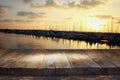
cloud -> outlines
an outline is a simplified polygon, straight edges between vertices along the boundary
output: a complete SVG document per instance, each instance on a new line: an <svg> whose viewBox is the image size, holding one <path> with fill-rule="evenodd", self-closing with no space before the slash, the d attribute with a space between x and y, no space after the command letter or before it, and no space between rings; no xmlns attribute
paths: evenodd
<svg viewBox="0 0 120 80"><path fill-rule="evenodd" d="M74 18L70 17L68 17L63 19L67 20L72 20Z"/></svg>
<svg viewBox="0 0 120 80"><path fill-rule="evenodd" d="M115 20L119 20L119 17L115 17L111 15L94 15L89 17L95 17L101 19L109 19L114 18Z"/></svg>
<svg viewBox="0 0 120 80"><path fill-rule="evenodd" d="M35 8L48 7L53 7L57 6L56 0L48 0L43 4L31 4L31 7Z"/></svg>
<svg viewBox="0 0 120 80"><path fill-rule="evenodd" d="M0 3L0 18L6 17L5 16L8 12L7 8L12 8L14 6L5 5L1 5Z"/></svg>
<svg viewBox="0 0 120 80"><path fill-rule="evenodd" d="M46 13L42 12L41 13L29 12L21 11L17 13L18 16L22 16L30 18L35 18L44 17Z"/></svg>
<svg viewBox="0 0 120 80"><path fill-rule="evenodd" d="M111 15L94 15L89 17L93 17L104 20L112 20L113 18L114 22L115 23L120 23L120 18L119 17L115 17Z"/></svg>
<svg viewBox="0 0 120 80"><path fill-rule="evenodd" d="M80 3L82 4L76 5L79 7L86 8L90 8L95 7L100 5L104 5L106 3L102 0L84 0Z"/></svg>
<svg viewBox="0 0 120 80"><path fill-rule="evenodd" d="M26 20L14 19L16 20L8 19L2 19L4 20L0 20L0 22L33 22L33 20Z"/></svg>
<svg viewBox="0 0 120 80"><path fill-rule="evenodd" d="M3 18L4 16L5 15L1 15L0 13L0 18Z"/></svg>
<svg viewBox="0 0 120 80"><path fill-rule="evenodd" d="M66 2L67 3L57 0L48 0L44 3L40 4L31 4L31 7L36 8L50 7L64 8L82 8L86 9L96 7L100 5L104 5L106 1L104 0L74 0L70 1L70 0Z"/></svg>
<svg viewBox="0 0 120 80"><path fill-rule="evenodd" d="M8 11L4 8L0 8L0 15L3 15L8 13Z"/></svg>
<svg viewBox="0 0 120 80"><path fill-rule="evenodd" d="M24 3L29 3L33 1L34 0L23 0Z"/></svg>
<svg viewBox="0 0 120 80"><path fill-rule="evenodd" d="M113 17L112 15L94 15L96 16L92 16L100 19L109 19Z"/></svg>
<svg viewBox="0 0 120 80"><path fill-rule="evenodd" d="M56 4L55 0L47 0L45 6L56 6Z"/></svg>
<svg viewBox="0 0 120 80"><path fill-rule="evenodd" d="M0 4L0 8L13 8L13 6L9 5L4 5Z"/></svg>
<svg viewBox="0 0 120 80"><path fill-rule="evenodd" d="M100 5L104 5L105 3L105 1L103 0L82 0L78 1L74 0L72 1L67 3L66 6L69 7L74 8L74 7L78 8L82 8L87 9L99 6Z"/></svg>
<svg viewBox="0 0 120 80"><path fill-rule="evenodd" d="M120 19L118 19L118 21L116 23L120 24Z"/></svg>
<svg viewBox="0 0 120 80"><path fill-rule="evenodd" d="M71 7L75 7L76 5L75 6L75 1L71 1L73 2L68 2L68 4L65 4L66 6Z"/></svg>

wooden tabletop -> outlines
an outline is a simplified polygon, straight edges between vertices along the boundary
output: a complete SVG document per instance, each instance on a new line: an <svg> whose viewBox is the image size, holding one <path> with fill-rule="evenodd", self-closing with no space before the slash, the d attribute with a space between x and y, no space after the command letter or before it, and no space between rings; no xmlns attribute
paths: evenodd
<svg viewBox="0 0 120 80"><path fill-rule="evenodd" d="M35 76L39 75L40 76L57 76L62 75L60 76L67 75L105 75L120 75L120 50L12 50L0 49L0 75L16 75L23 76L21 75Z"/></svg>

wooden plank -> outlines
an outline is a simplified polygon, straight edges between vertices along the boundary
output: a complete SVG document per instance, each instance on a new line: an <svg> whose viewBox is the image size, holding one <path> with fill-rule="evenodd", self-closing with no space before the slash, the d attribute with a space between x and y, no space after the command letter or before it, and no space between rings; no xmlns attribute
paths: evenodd
<svg viewBox="0 0 120 80"><path fill-rule="evenodd" d="M120 53L120 49L116 49L106 50L106 49L103 51L107 51L113 53Z"/></svg>
<svg viewBox="0 0 120 80"><path fill-rule="evenodd" d="M0 67L9 67L7 65L12 62L13 62L16 55L17 55L19 54L14 51L9 52L11 53L6 53L6 55L3 55L0 59L1 63L0 61Z"/></svg>
<svg viewBox="0 0 120 80"><path fill-rule="evenodd" d="M55 64L56 68L71 68L71 66L65 54L66 53L54 53L56 57L54 58L55 60Z"/></svg>
<svg viewBox="0 0 120 80"><path fill-rule="evenodd" d="M38 77L36 76L37 77L33 76L22 76L24 77L20 76L22 77L18 76L0 76L0 80L43 80L43 77Z"/></svg>
<svg viewBox="0 0 120 80"><path fill-rule="evenodd" d="M107 60L107 58L105 56L101 55L99 51L97 50L87 50L83 52L85 53L94 60L103 68L107 68L108 66L108 68L112 67L116 67L114 64Z"/></svg>
<svg viewBox="0 0 120 80"><path fill-rule="evenodd" d="M45 55L37 51L32 52L28 53L22 52L24 53L20 52L22 53L18 52L20 54L15 56L14 57L14 64L13 62L10 66L9 64L9 67L14 67L12 68L17 67L21 68L19 67L23 68L21 67L25 68L41 68L42 66L42 61L44 56ZM27 54L28 54L28 55L27 56ZM21 65L23 66L20 66Z"/></svg>
<svg viewBox="0 0 120 80"><path fill-rule="evenodd" d="M56 71L56 75L70 75L71 73L71 67L70 63L65 54L66 53L62 53L56 52L58 53L54 53L55 55L55 59L54 57L55 61Z"/></svg>
<svg viewBox="0 0 120 80"><path fill-rule="evenodd" d="M105 53L101 54L101 52L104 50L100 51L102 50L89 50L91 51L87 50L83 52L87 53L87 55L88 55L98 63L102 68L102 74L108 74L106 75L110 74L108 75L116 74L120 74L119 72L120 68L120 66L118 69L117 66L112 63L108 58L103 55Z"/></svg>
<svg viewBox="0 0 120 80"><path fill-rule="evenodd" d="M91 73L94 74L101 74L101 67L95 62L87 56L81 52L80 51L76 53L66 53L66 55L70 61L72 66L72 75L90 75Z"/></svg>
<svg viewBox="0 0 120 80"><path fill-rule="evenodd" d="M35 51L33 52L22 59L24 63L25 61L26 65L25 68L43 68L43 60L45 55L46 54L41 52Z"/></svg>
<svg viewBox="0 0 120 80"><path fill-rule="evenodd" d="M25 67L27 64L28 63L24 61L25 57L31 54L29 53L31 52L27 52L25 49L25 51L23 50L19 51L18 49L17 53L18 55L13 58L18 59L15 61L15 62L10 65L9 64L10 68L25 68ZM15 58L15 57L16 57L17 58Z"/></svg>
<svg viewBox="0 0 120 80"><path fill-rule="evenodd" d="M108 60L114 64L118 67L120 67L120 51L116 50L117 51L111 51L113 50L110 51L106 50L108 51L105 50L100 52L104 54L101 54L108 58Z"/></svg>
<svg viewBox="0 0 120 80"><path fill-rule="evenodd" d="M11 53L11 54L7 55L12 57L9 57L8 62L2 67L9 68L18 68L16 67L18 63L17 60L18 62L21 58L25 57L25 53L26 55L25 51L15 50L12 52Z"/></svg>
<svg viewBox="0 0 120 80"><path fill-rule="evenodd" d="M0 59L2 55L6 54L6 50L4 49L0 49Z"/></svg>
<svg viewBox="0 0 120 80"><path fill-rule="evenodd" d="M8 56L9 55L13 52L15 51L10 49L9 50L5 49L1 49L0 54L0 59L4 59L4 56Z"/></svg>
<svg viewBox="0 0 120 80"><path fill-rule="evenodd" d="M44 77L41 79L46 80L68 80L68 78L63 76L46 76L48 77Z"/></svg>
<svg viewBox="0 0 120 80"><path fill-rule="evenodd" d="M46 76L51 75L55 75L55 62L54 58L56 57L54 53L45 53L45 56L43 60L44 74Z"/></svg>
<svg viewBox="0 0 120 80"><path fill-rule="evenodd" d="M26 76L22 77L16 76L0 76L0 80L120 80L120 75L108 75L110 76L104 75L89 75L85 76L46 76L48 77L44 76Z"/></svg>
<svg viewBox="0 0 120 80"><path fill-rule="evenodd" d="M72 66L72 68L76 68L85 67L95 67L100 68L100 66L94 61L84 54L82 53L84 52L80 52L78 53L66 53L66 55L70 61Z"/></svg>
<svg viewBox="0 0 120 80"><path fill-rule="evenodd" d="M106 75L89 75L85 76L86 75L82 76L72 76L68 77L68 79L66 80L119 80L120 78L120 76L118 75L108 75L110 76Z"/></svg>
<svg viewBox="0 0 120 80"><path fill-rule="evenodd" d="M51 68L55 69L55 59L54 58L56 57L54 53L48 54L50 53L45 53L45 56L43 62L43 67L46 68Z"/></svg>
<svg viewBox="0 0 120 80"><path fill-rule="evenodd" d="M43 58L44 54L37 51L32 50L34 51L29 50L31 51L27 50L29 51L25 50L22 50L24 51L17 51L18 53L17 54L19 55L14 56L14 63L13 63L9 65L8 64L9 68L6 70L9 72L5 72L5 74L12 75L30 75L28 76L32 75L34 75L37 76L35 75L43 76L43 67L42 69L43 64L42 66Z"/></svg>

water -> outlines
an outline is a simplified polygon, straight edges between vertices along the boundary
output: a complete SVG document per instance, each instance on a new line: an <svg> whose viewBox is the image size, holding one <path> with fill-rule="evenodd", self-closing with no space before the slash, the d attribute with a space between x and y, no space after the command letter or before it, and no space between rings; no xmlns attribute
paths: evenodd
<svg viewBox="0 0 120 80"><path fill-rule="evenodd" d="M4 33L0 33L0 48L9 49L120 49L120 47L116 46L110 46L106 44L94 43L90 43L83 41L76 41L72 40L58 39L54 38L38 37L31 35L24 35L12 34Z"/></svg>

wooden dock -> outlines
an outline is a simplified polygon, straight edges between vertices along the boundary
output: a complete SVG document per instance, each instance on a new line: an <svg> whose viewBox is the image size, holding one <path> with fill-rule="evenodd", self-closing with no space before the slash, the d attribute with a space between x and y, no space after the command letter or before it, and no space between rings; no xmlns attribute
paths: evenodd
<svg viewBox="0 0 120 80"><path fill-rule="evenodd" d="M120 75L120 50L11 50L1 49L0 52L0 75L7 76L7 75L12 76L70 76L95 75Z"/></svg>

